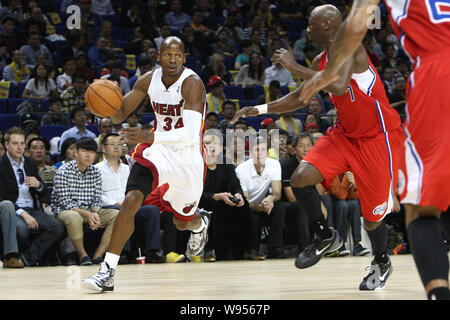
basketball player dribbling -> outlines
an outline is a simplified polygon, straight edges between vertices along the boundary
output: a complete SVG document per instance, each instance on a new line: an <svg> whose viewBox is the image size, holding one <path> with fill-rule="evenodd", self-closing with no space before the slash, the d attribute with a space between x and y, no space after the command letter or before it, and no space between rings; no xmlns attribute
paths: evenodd
<svg viewBox="0 0 450 320"><path fill-rule="evenodd" d="M402 137L400 118L396 111L391 108L382 83L364 48L360 46L355 53L339 71L339 78L324 89L329 92L332 101L337 110L336 124L328 130L326 135L320 138L299 165L291 178L291 185L299 205L308 217L316 236L312 243L296 258L295 265L301 269L311 267L319 261L324 254L338 249L343 243L336 230L328 226L321 211L320 200L315 185L322 182L327 188L335 177L347 171L353 172L358 191L365 228L368 232L374 254L369 273L365 276L359 286L359 290L371 290L384 288L387 279L393 270L387 251L387 227L383 220L386 215L393 211ZM280 63L289 70L296 73L305 79L309 79L327 65L327 53L335 34L342 22L342 16L338 9L331 5L323 5L315 8L310 14L307 35L315 46L326 48L313 61L311 69L297 65L292 54L285 50L280 50L274 55L273 60ZM236 116L234 121L243 116L255 116L262 113L283 113L297 109L306 104L300 104L299 95L305 89L301 86L296 90L278 100L265 105L243 108Z"/></svg>
<svg viewBox="0 0 450 320"><path fill-rule="evenodd" d="M413 67L406 89L406 110L407 116L404 127L406 138L403 145L401 167L405 177L404 189L400 198L405 207L407 232L412 253L428 299L450 299L448 278L449 264L447 252L442 235L439 218L445 221L449 220L449 212L443 213L450 207L450 169L448 165L448 151L450 147L450 94L449 90L450 72L450 1L423 0L419 1L401 0L386 0L391 24L404 50L409 57ZM354 0L350 14L337 33L329 54L329 61L326 69L305 84L306 91L300 97L302 101L308 101L313 94L338 77L338 71L355 52L366 33L368 22L373 20L373 6L378 4L380 0Z"/></svg>
<svg viewBox="0 0 450 320"><path fill-rule="evenodd" d="M148 93L155 112L155 123L153 132L132 128L123 129L121 133L125 142L137 145L132 155L136 161L132 168L127 182L126 195L113 227L111 241L104 260L97 274L84 280L84 287L97 292L114 291L114 275L123 246L134 230L134 216L142 204L151 204L156 206L162 211L173 213L173 221L178 230L192 230L186 252L188 256L197 256L203 249L207 240L208 215L200 214L197 208L202 193L205 170L202 139L204 128L203 122L205 109L206 92L202 81L193 71L183 66L186 61L184 44L178 37L168 37L163 41L158 58L161 68L148 72L138 79L131 92L124 96L122 107L111 119L114 124L119 124L133 111Z"/></svg>

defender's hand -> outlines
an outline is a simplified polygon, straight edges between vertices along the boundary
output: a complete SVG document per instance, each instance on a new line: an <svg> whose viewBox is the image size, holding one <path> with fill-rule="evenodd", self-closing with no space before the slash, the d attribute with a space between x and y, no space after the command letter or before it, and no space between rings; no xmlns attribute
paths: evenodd
<svg viewBox="0 0 450 320"><path fill-rule="evenodd" d="M230 123L230 125L234 125L240 118L245 118L251 116L257 116L259 113L258 109L257 109L253 107L244 107L238 112L237 112L235 116Z"/></svg>

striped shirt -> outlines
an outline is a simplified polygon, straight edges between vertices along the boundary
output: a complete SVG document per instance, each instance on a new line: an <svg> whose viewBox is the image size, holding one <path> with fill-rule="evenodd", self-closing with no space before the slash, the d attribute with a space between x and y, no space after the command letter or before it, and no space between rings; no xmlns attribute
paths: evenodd
<svg viewBox="0 0 450 320"><path fill-rule="evenodd" d="M102 191L101 202L102 206L107 206L114 205L117 203L122 203L125 197L125 193L128 177L130 173L130 167L119 160L120 164L119 168L117 172L113 169L110 163L105 159L94 166L99 169L101 174L102 184Z"/></svg>
<svg viewBox="0 0 450 320"><path fill-rule="evenodd" d="M80 172L77 166L76 160L72 160L59 168L56 173L54 179L54 184L51 201L52 212L56 215L60 212L66 210L71 210L84 207L89 210L95 207L101 207L102 181L100 171L93 165L89 166L84 173Z"/></svg>

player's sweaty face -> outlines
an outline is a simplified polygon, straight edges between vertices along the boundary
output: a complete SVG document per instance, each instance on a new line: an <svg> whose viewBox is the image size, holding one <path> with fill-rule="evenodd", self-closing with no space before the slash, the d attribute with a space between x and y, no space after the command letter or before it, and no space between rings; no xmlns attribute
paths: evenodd
<svg viewBox="0 0 450 320"><path fill-rule="evenodd" d="M319 45L321 40L322 36L320 32L321 26L318 16L314 13L314 9L313 11L308 19L308 26L306 31L307 37L314 45Z"/></svg>
<svg viewBox="0 0 450 320"><path fill-rule="evenodd" d="M182 67L185 62L185 57L184 52L180 50L177 46L171 46L163 50L160 54L160 63L163 69L167 74L171 75L175 75L181 72Z"/></svg>

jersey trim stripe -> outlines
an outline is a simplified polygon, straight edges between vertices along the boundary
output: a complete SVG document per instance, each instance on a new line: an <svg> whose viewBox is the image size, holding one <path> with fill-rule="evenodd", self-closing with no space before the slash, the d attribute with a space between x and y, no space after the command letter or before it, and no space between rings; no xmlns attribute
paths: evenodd
<svg viewBox="0 0 450 320"><path fill-rule="evenodd" d="M405 33L402 33L400 37L400 42L402 46L403 50L408 57L411 63L414 64L415 64L415 60L413 59L411 55L407 50L405 44L405 37L406 37Z"/></svg>
<svg viewBox="0 0 450 320"><path fill-rule="evenodd" d="M415 147L415 145L411 138L411 135L408 129L408 127L410 116L408 107L408 103L406 103L405 108L406 117L404 131L406 136L405 143L405 152L406 174L408 178L407 183L406 190L406 195L401 202L403 203L407 203L420 204L423 176L423 163ZM413 89L414 85L414 70L410 76L410 93ZM420 59L418 59L418 63L420 64Z"/></svg>
<svg viewBox="0 0 450 320"><path fill-rule="evenodd" d="M397 17L395 21L398 26L404 18L405 19L407 17L410 1L408 0L406 0L403 9L403 13L399 16Z"/></svg>
<svg viewBox="0 0 450 320"><path fill-rule="evenodd" d="M389 141L389 134L386 130L386 125L385 127L384 119L382 114L381 109L377 100L375 100L375 103L379 117L382 128L382 130L385 135L385 141L388 153L389 159L390 181L390 187L387 206L381 217L378 221L382 220L386 214L391 212L394 206L394 188L393 183L394 185L394 179L392 163L392 156L391 147Z"/></svg>
<svg viewBox="0 0 450 320"><path fill-rule="evenodd" d="M370 84L367 91L367 95L371 96L372 90L375 84L376 80L376 74L371 67L370 65L369 68L369 69L373 76L372 82Z"/></svg>
<svg viewBox="0 0 450 320"><path fill-rule="evenodd" d="M355 99L352 87L351 86L350 84L348 87L348 88L350 95L352 103L353 101L354 103Z"/></svg>

